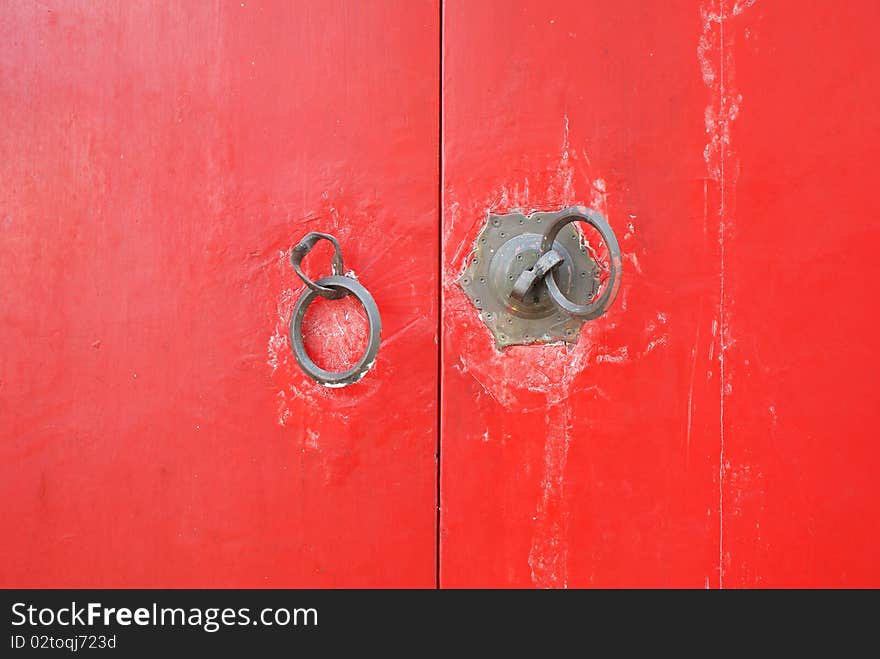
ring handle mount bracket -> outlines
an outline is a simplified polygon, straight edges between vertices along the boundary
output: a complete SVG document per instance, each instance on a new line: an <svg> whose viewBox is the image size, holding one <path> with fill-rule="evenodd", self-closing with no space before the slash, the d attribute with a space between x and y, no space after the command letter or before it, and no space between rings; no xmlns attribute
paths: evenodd
<svg viewBox="0 0 880 659"><path fill-rule="evenodd" d="M613 301L620 283L620 252L616 238L606 220L597 211L576 205L556 212L490 214L477 239L471 261L458 282L479 312L481 319L493 334L499 350L510 346L561 342L576 343L583 323L604 313ZM609 280L597 298L600 267L592 257L582 235L573 225L578 222L590 224L598 230L608 248L611 270Z"/></svg>

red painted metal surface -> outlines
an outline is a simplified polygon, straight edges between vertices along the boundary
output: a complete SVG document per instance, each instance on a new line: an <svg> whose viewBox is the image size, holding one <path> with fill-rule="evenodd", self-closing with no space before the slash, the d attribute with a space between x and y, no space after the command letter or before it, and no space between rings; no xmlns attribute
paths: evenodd
<svg viewBox="0 0 880 659"><path fill-rule="evenodd" d="M700 587L880 585L876 557L880 404L875 375L880 365L874 342L880 237L874 161L878 148L880 63L873 54L878 12L874 2L766 2L750 0L478 3L448 0L444 13L443 346L440 582L444 586L681 586ZM557 209L575 202L606 212L624 251L624 282L614 308L584 329L577 347L515 347L500 355L456 281L488 209Z"/></svg>
<svg viewBox="0 0 880 659"><path fill-rule="evenodd" d="M0 585L14 586L431 586L435 584L436 475L439 11L435 2L79 2L6 2L0 14L0 320L0 493L5 531L0 548ZM383 313L384 342L374 369L360 384L331 393L305 380L291 359L286 336L287 315L301 287L282 252L309 230L331 231L341 239L347 264L371 291ZM352 361L364 328L353 301L319 305L309 317L308 343L324 363ZM329 271L328 251L316 252L307 261L311 274Z"/></svg>

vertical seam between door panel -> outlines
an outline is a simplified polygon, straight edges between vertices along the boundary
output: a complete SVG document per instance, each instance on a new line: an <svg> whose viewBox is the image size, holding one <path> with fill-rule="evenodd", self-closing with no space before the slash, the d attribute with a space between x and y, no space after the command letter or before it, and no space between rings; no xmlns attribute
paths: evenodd
<svg viewBox="0 0 880 659"><path fill-rule="evenodd" d="M725 175L724 169L726 154L725 143L722 139L720 146L720 200L719 241L720 245L719 310L720 337L719 342L719 394L720 400L719 423L719 440L720 440L718 477L719 481L719 590L724 588L724 470L725 448L724 421L725 401L725 343L726 321L724 301L725 289ZM721 1L719 9L719 31L720 35L719 54L719 96L719 108L723 109L725 89L724 70L724 3Z"/></svg>
<svg viewBox="0 0 880 659"><path fill-rule="evenodd" d="M438 98L438 127L437 158L438 174L437 185L438 221L437 232L438 240L437 259L437 285L436 292L438 303L437 334L437 415L436 464L435 559L435 589L440 589L441 551L441 467L442 433L443 341L443 219L444 147L444 124L443 120L444 106L443 88L444 60L444 0L438 0Z"/></svg>

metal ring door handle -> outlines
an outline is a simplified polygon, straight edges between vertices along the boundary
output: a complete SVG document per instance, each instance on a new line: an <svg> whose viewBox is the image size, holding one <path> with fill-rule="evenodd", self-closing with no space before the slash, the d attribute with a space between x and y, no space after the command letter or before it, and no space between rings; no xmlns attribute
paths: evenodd
<svg viewBox="0 0 880 659"><path fill-rule="evenodd" d="M594 227L600 234L608 249L610 265L609 279L602 294L594 302L579 304L571 301L561 292L552 269L545 278L548 292L553 302L571 316L588 320L601 316L613 302L619 289L622 269L622 258L618 241L610 225L602 215L591 209L575 209L559 218L549 226L543 237L542 247L546 253L552 251L552 247L559 232L563 227L573 222L582 222Z"/></svg>
<svg viewBox="0 0 880 659"><path fill-rule="evenodd" d="M290 345L297 363L308 377L324 386L332 388L343 387L358 382L375 363L381 340L381 320L379 310L372 296L364 286L351 277L345 276L341 248L336 238L329 234L311 232L302 238L290 251L291 264L307 289L294 305L289 324ZM318 296L333 300L337 300L353 294L363 307L369 323L369 335L367 347L363 355L352 368L339 372L332 372L319 367L308 354L304 345L302 325L307 309ZM333 244L335 250L332 265L333 275L323 277L314 282L303 273L300 267L302 259L321 240L327 240Z"/></svg>
<svg viewBox="0 0 880 659"><path fill-rule="evenodd" d="M290 321L290 341L295 359L304 372L312 379L327 387L333 388L347 386L360 380L372 366L375 361L380 345L381 321L378 308L373 298L366 288L352 278L336 275L321 278L317 282L318 286L331 288L340 293L340 298L353 293L363 307L369 321L369 337L366 351L359 361L350 369L340 372L331 372L321 368L309 357L304 346L302 328L303 319L309 306L319 294L313 289L307 290L295 304Z"/></svg>

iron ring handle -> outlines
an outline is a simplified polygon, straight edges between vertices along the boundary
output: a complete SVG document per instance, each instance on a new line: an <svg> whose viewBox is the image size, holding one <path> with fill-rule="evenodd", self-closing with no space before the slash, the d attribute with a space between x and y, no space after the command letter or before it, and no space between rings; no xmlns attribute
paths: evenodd
<svg viewBox="0 0 880 659"><path fill-rule="evenodd" d="M571 316L589 320L601 316L613 302L619 289L622 269L622 258L618 241L607 220L599 213L591 209L577 208L565 213L553 222L543 236L542 253L550 251L558 234L563 227L572 222L583 222L592 226L599 232L608 249L610 265L610 273L609 280L601 296L593 302L585 305L577 304L568 299L559 288L555 271L551 270L545 280L549 294L554 303Z"/></svg>
<svg viewBox="0 0 880 659"><path fill-rule="evenodd" d="M332 275L319 279L314 286L321 289L328 289L340 294L336 298L351 294L355 296L364 308L369 324L369 336L366 351L359 361L350 369L340 372L331 372L317 366L307 353L303 342L302 321L308 308L320 292L311 286L297 301L292 312L289 328L291 346L295 359L307 376L326 387L335 388L342 387L358 382L374 364L380 345L381 321L378 308L373 298L366 288L352 278L339 275Z"/></svg>
<svg viewBox="0 0 880 659"><path fill-rule="evenodd" d="M328 234L316 232L310 232L303 237L300 242L290 249L290 261L296 273L308 288L318 295L328 299L339 299L350 294L348 290L330 288L314 282L305 275L301 268L301 263L304 258L320 240L327 240L333 244L335 252L332 261L332 272L334 276L341 276L345 273L340 245L336 238Z"/></svg>

